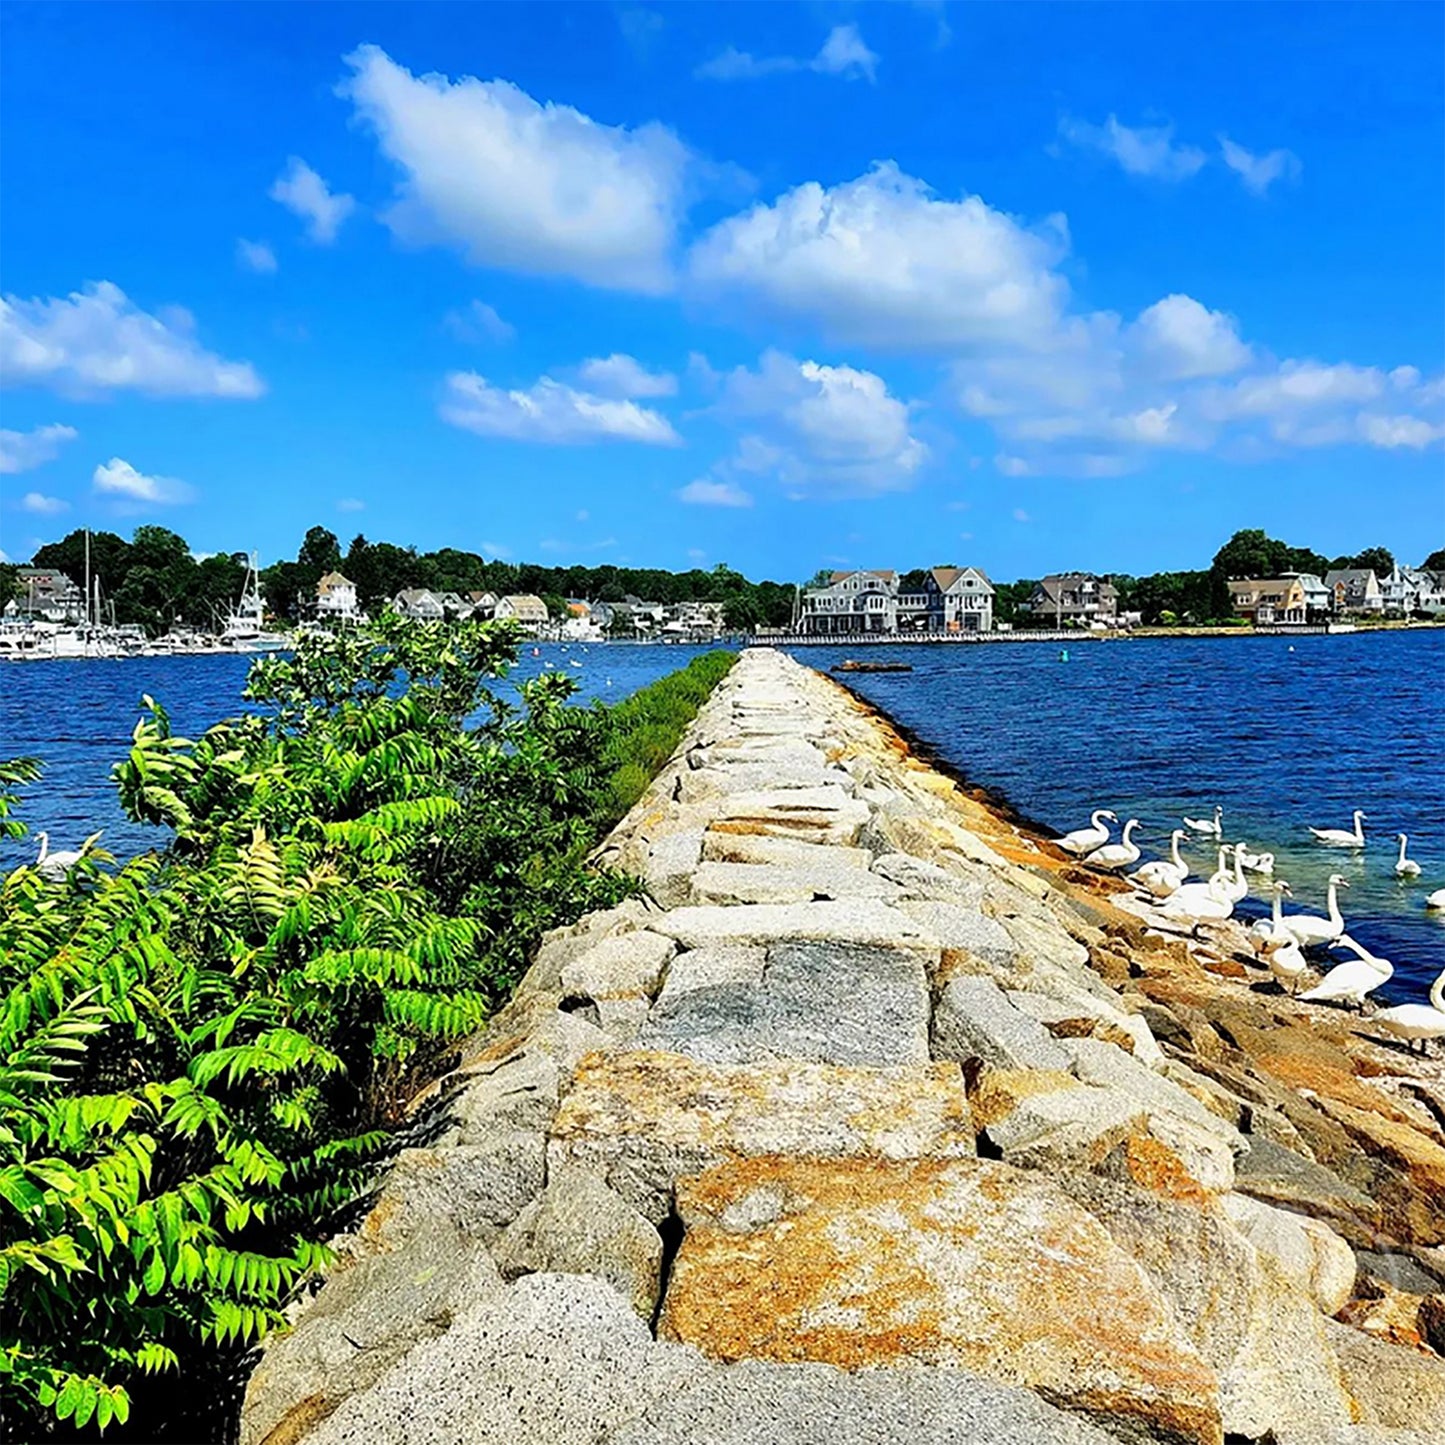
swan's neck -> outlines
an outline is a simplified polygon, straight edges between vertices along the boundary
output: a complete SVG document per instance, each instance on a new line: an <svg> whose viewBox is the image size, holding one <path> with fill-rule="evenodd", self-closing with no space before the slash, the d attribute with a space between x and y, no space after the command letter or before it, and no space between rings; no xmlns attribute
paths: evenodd
<svg viewBox="0 0 1445 1445"><path fill-rule="evenodd" d="M1283 889L1277 889L1275 893L1272 918L1275 933L1282 931L1282 909Z"/></svg>
<svg viewBox="0 0 1445 1445"><path fill-rule="evenodd" d="M1337 885L1332 882L1329 884L1327 897L1329 918L1332 925L1338 927L1343 928L1343 918L1339 906Z"/></svg>
<svg viewBox="0 0 1445 1445"><path fill-rule="evenodd" d="M1356 812L1354 816L1354 836L1358 842L1363 840L1362 817L1360 813Z"/></svg>
<svg viewBox="0 0 1445 1445"><path fill-rule="evenodd" d="M1430 1003L1436 1009L1445 1014L1445 971L1442 971L1433 984L1429 994Z"/></svg>
<svg viewBox="0 0 1445 1445"><path fill-rule="evenodd" d="M1184 870L1185 866L1180 854L1180 834L1176 831L1172 836L1172 861L1176 869Z"/></svg>
<svg viewBox="0 0 1445 1445"><path fill-rule="evenodd" d="M1137 819L1130 819L1125 825L1122 836L1122 842L1125 846L1129 845L1133 829L1138 825Z"/></svg>
<svg viewBox="0 0 1445 1445"><path fill-rule="evenodd" d="M1400 840L1398 862L1403 864L1406 860L1407 838L1403 835Z"/></svg>
<svg viewBox="0 0 1445 1445"><path fill-rule="evenodd" d="M1091 827L1095 830L1101 830L1107 833L1108 831L1107 827L1103 821L1104 810L1094 811L1091 817Z"/></svg>

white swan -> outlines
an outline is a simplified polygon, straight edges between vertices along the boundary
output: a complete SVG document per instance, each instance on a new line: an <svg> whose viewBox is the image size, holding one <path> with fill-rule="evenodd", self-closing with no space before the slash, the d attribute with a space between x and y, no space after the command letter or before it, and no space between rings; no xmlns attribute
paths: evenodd
<svg viewBox="0 0 1445 1445"><path fill-rule="evenodd" d="M1264 959L1273 977L1291 996L1295 993L1307 970L1307 964L1304 955L1297 942L1287 934L1281 934L1270 939L1264 946Z"/></svg>
<svg viewBox="0 0 1445 1445"><path fill-rule="evenodd" d="M1234 858L1234 868L1232 874L1227 874L1221 884L1222 889L1233 903L1237 903L1248 895L1248 884L1243 875L1242 854L1242 844L1229 849L1221 849L1221 854L1231 850Z"/></svg>
<svg viewBox="0 0 1445 1445"><path fill-rule="evenodd" d="M1393 975L1394 967L1390 961L1372 955L1346 934L1341 934L1336 941L1354 951L1358 957L1329 970L1317 985L1299 996L1301 1000L1315 1002L1353 1002L1362 1010L1366 996L1387 981Z"/></svg>
<svg viewBox="0 0 1445 1445"><path fill-rule="evenodd" d="M1445 910L1445 887L1436 890L1426 897L1425 906L1427 910Z"/></svg>
<svg viewBox="0 0 1445 1445"><path fill-rule="evenodd" d="M1441 972L1429 991L1429 1005L1407 1004L1383 1009L1374 1016L1373 1022L1387 1033L1408 1043L1419 1042L1423 1054L1429 1039L1445 1037L1445 971Z"/></svg>
<svg viewBox="0 0 1445 1445"><path fill-rule="evenodd" d="M1267 945L1276 940L1295 942L1292 934L1285 928L1282 916L1282 899L1287 894L1293 894L1290 886L1285 880L1274 880L1271 885L1275 894L1271 918L1257 920L1248 932L1257 956L1262 956Z"/></svg>
<svg viewBox="0 0 1445 1445"><path fill-rule="evenodd" d="M1195 819L1185 816L1182 821L1186 828L1192 831L1222 839L1222 807L1216 805L1212 820Z"/></svg>
<svg viewBox="0 0 1445 1445"><path fill-rule="evenodd" d="M54 852L50 852L48 833L43 830L36 834L41 846L34 866L43 877L51 881L59 881L83 858L83 850L63 850Z"/></svg>
<svg viewBox="0 0 1445 1445"><path fill-rule="evenodd" d="M1170 918L1187 918L1196 921L1229 919L1234 910L1234 900L1228 891L1232 880L1225 866L1226 849L1220 848L1216 871L1207 882L1182 886L1163 902L1159 911Z"/></svg>
<svg viewBox="0 0 1445 1445"><path fill-rule="evenodd" d="M1138 861L1141 851L1131 840L1132 833L1139 823L1138 818L1131 818L1124 825L1121 842L1103 846L1088 854L1085 860L1089 866L1112 872L1120 871Z"/></svg>
<svg viewBox="0 0 1445 1445"><path fill-rule="evenodd" d="M1334 941L1344 936L1345 924L1338 905L1338 889L1350 887L1348 881L1336 873L1329 878L1327 899L1328 917L1311 914L1291 914L1283 918L1284 927L1304 948L1315 947Z"/></svg>
<svg viewBox="0 0 1445 1445"><path fill-rule="evenodd" d="M1264 852L1253 854L1241 850L1239 856L1243 868L1248 871L1272 877L1275 863L1275 855L1271 852Z"/></svg>
<svg viewBox="0 0 1445 1445"><path fill-rule="evenodd" d="M1406 856L1408 835L1400 832L1398 839L1400 847L1399 856L1394 869L1395 873L1402 877L1418 877L1422 871L1420 865Z"/></svg>
<svg viewBox="0 0 1445 1445"><path fill-rule="evenodd" d="M1130 881L1159 899L1167 898L1184 883L1189 871L1180 854L1180 842L1185 836L1183 829L1175 829L1171 836L1171 857L1166 860L1154 860L1130 875Z"/></svg>
<svg viewBox="0 0 1445 1445"><path fill-rule="evenodd" d="M1367 815L1356 809L1353 815L1354 824L1353 831L1338 829L1319 829L1311 827L1309 830L1317 842L1330 846L1343 847L1363 847L1365 842L1362 826L1362 821L1366 820Z"/></svg>
<svg viewBox="0 0 1445 1445"><path fill-rule="evenodd" d="M1093 812L1088 828L1073 831L1056 840L1058 846L1065 851L1078 856L1084 856L1108 842L1110 829L1100 820L1105 819L1117 822L1117 815L1111 810L1100 809Z"/></svg>

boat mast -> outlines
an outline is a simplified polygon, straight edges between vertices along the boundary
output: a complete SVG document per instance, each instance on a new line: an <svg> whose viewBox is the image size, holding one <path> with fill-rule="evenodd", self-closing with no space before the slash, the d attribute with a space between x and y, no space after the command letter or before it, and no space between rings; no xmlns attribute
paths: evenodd
<svg viewBox="0 0 1445 1445"><path fill-rule="evenodd" d="M91 578L90 543L90 530L87 526L85 533L84 570L85 574L84 581L85 605L84 625L88 631L90 622Z"/></svg>

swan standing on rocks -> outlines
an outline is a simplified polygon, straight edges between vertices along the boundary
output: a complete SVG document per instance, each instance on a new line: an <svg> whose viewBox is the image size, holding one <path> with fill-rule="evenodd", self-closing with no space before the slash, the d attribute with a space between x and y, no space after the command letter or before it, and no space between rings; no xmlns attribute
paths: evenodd
<svg viewBox="0 0 1445 1445"><path fill-rule="evenodd" d="M1401 877L1418 877L1421 872L1420 864L1406 857L1408 835L1404 833L1397 834L1400 847L1399 856L1394 869L1395 873Z"/></svg>
<svg viewBox="0 0 1445 1445"><path fill-rule="evenodd" d="M1221 886L1226 895L1235 904L1246 897L1248 893L1248 884L1243 875L1242 855L1243 844L1234 846L1232 850L1227 847L1221 850L1221 855L1226 851L1232 851L1234 859L1234 868L1232 874L1226 874Z"/></svg>
<svg viewBox="0 0 1445 1445"><path fill-rule="evenodd" d="M1311 914L1294 914L1283 917L1284 928L1305 948L1321 946L1345 936L1345 924L1338 905L1338 889L1350 887L1347 880L1338 874L1330 875L1327 898L1328 917Z"/></svg>
<svg viewBox="0 0 1445 1445"><path fill-rule="evenodd" d="M1084 856L1108 842L1110 829L1100 820L1107 819L1117 823L1117 816L1113 811L1101 809L1093 812L1088 828L1073 831L1056 840L1058 846L1065 851L1078 856Z"/></svg>
<svg viewBox="0 0 1445 1445"><path fill-rule="evenodd" d="M1163 902L1159 912L1171 918L1186 918L1198 922L1208 920L1222 921L1230 917L1234 910L1234 900L1229 891L1231 879L1225 865L1226 849L1220 848L1216 871L1207 882L1182 886Z"/></svg>
<svg viewBox="0 0 1445 1445"><path fill-rule="evenodd" d="M1338 847L1364 847L1365 841L1362 823L1368 816L1361 811L1356 809L1353 814L1354 826L1353 831L1338 829L1309 829L1318 843Z"/></svg>
<svg viewBox="0 0 1445 1445"><path fill-rule="evenodd" d="M1301 1000L1315 1002L1352 1002L1363 1011L1365 997L1390 979L1394 971L1391 961L1372 955L1346 934L1340 934L1336 942L1354 951L1358 957L1328 970L1318 985L1299 996Z"/></svg>
<svg viewBox="0 0 1445 1445"><path fill-rule="evenodd" d="M1257 956L1262 956L1267 945L1274 939L1296 942L1285 926L1282 916L1282 899L1287 894L1293 894L1290 886L1285 880L1276 880L1270 885L1275 893L1271 918L1256 921L1248 931Z"/></svg>
<svg viewBox="0 0 1445 1445"><path fill-rule="evenodd" d="M1445 1037L1445 972L1441 972L1429 990L1429 1004L1405 1004L1384 1009L1374 1016L1373 1022L1387 1033L1412 1045L1418 1040L1421 1053L1426 1053L1429 1039Z"/></svg>
<svg viewBox="0 0 1445 1445"><path fill-rule="evenodd" d="M1130 881L1160 900L1170 896L1184 883L1189 871L1180 854L1180 842L1185 836L1183 829L1175 829L1171 836L1171 859L1150 862L1130 876Z"/></svg>
<svg viewBox="0 0 1445 1445"><path fill-rule="evenodd" d="M1138 818L1131 818L1124 825L1121 842L1100 847L1088 854L1085 860L1088 865L1112 872L1118 872L1138 861L1141 851L1131 840L1132 831L1140 824Z"/></svg>
<svg viewBox="0 0 1445 1445"><path fill-rule="evenodd" d="M1216 805L1212 820L1194 819L1186 816L1182 818L1183 825L1191 831L1218 838L1222 838L1222 807Z"/></svg>
<svg viewBox="0 0 1445 1445"><path fill-rule="evenodd" d="M1269 939L1264 945L1264 960L1275 980L1290 994L1294 995L1307 970L1307 965L1304 955L1297 942L1289 934L1280 934Z"/></svg>
<svg viewBox="0 0 1445 1445"><path fill-rule="evenodd" d="M1272 852L1262 852L1257 855L1242 851L1242 847L1239 855L1241 864L1245 870L1267 876L1273 876L1275 856Z"/></svg>

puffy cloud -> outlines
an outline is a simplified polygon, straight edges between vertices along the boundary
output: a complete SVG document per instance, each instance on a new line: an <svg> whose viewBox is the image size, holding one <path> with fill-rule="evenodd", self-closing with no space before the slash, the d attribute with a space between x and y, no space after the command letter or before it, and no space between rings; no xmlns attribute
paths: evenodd
<svg viewBox="0 0 1445 1445"><path fill-rule="evenodd" d="M543 376L527 390L505 390L492 386L477 373L454 373L447 377L447 396L440 409L441 417L451 424L484 436L557 445L572 445L611 440L670 446L681 445L681 439L663 415L629 400L606 399Z"/></svg>
<svg viewBox="0 0 1445 1445"><path fill-rule="evenodd" d="M243 269L258 274L275 274L278 269L277 259L271 246L265 242L253 241L242 238L236 242L236 263Z"/></svg>
<svg viewBox="0 0 1445 1445"><path fill-rule="evenodd" d="M594 392L607 396L641 398L670 396L677 392L677 378L671 374L650 372L628 354L614 353L608 357L588 359L579 369L580 379Z"/></svg>
<svg viewBox="0 0 1445 1445"><path fill-rule="evenodd" d="M1223 135L1219 137L1222 156L1227 166L1239 175L1243 184L1252 194L1264 196L1275 181L1283 179L1294 180L1300 175L1302 167L1298 157L1287 149L1281 148L1257 155Z"/></svg>
<svg viewBox="0 0 1445 1445"><path fill-rule="evenodd" d="M383 220L407 243L458 245L473 263L537 275L564 275L593 285L651 293L669 291L673 281L670 253L682 205L688 151L671 131L655 123L632 129L603 125L571 107L537 101L509 82L413 75L375 46L363 46L346 58L354 73L339 89L375 134L382 153L401 171L396 198Z"/></svg>
<svg viewBox="0 0 1445 1445"><path fill-rule="evenodd" d="M753 497L740 487L728 482L719 481L709 478L699 478L680 489L677 495L682 502L694 505L746 508L753 505Z"/></svg>
<svg viewBox="0 0 1445 1445"><path fill-rule="evenodd" d="M22 510L33 513L45 515L59 514L69 509L69 503L59 498L32 491L24 494L19 503Z"/></svg>
<svg viewBox="0 0 1445 1445"><path fill-rule="evenodd" d="M1053 327L1067 296L1067 283L1052 268L1068 249L1061 217L1033 231L972 195L955 202L934 197L928 187L890 163L880 163L863 177L828 189L812 181L714 226L694 245L690 260L691 275L700 287L748 294L774 312L808 319L839 339L884 345L967 345L988 340L1024 341Z"/></svg>
<svg viewBox="0 0 1445 1445"><path fill-rule="evenodd" d="M364 501L357 498L348 497L340 499L336 502L337 510L344 513L353 513L363 511L366 505Z"/></svg>
<svg viewBox="0 0 1445 1445"><path fill-rule="evenodd" d="M1128 127L1111 114L1101 126L1066 116L1059 121L1060 138L1077 148L1095 151L1114 161L1128 174L1169 181L1179 181L1190 178L1202 168L1206 160L1205 153L1196 147L1174 143L1172 125Z"/></svg>
<svg viewBox="0 0 1445 1445"><path fill-rule="evenodd" d="M341 225L356 208L355 199L348 194L333 194L319 174L300 158L294 156L289 158L286 169L270 188L269 195L304 221L309 239L319 245L328 246L334 243Z"/></svg>
<svg viewBox="0 0 1445 1445"><path fill-rule="evenodd" d="M0 376L10 383L45 384L80 395L127 389L158 397L215 397L252 399L264 394L265 385L249 363L227 361L203 349L193 336L194 320L178 308L169 310L164 321L137 308L119 287L101 281L63 298L0 298Z"/></svg>
<svg viewBox="0 0 1445 1445"><path fill-rule="evenodd" d="M833 27L816 56L808 60L787 56L757 57L730 45L717 55L697 67L694 73L697 78L725 81L761 78L777 74L810 71L853 79L862 77L873 83L879 57L867 48L855 23Z"/></svg>
<svg viewBox="0 0 1445 1445"><path fill-rule="evenodd" d="M132 504L166 505L188 502L194 498L194 490L178 479L143 474L129 463L119 458L113 458L107 463L97 466L93 475L94 488L99 493L112 496Z"/></svg>
<svg viewBox="0 0 1445 1445"><path fill-rule="evenodd" d="M473 300L464 307L448 312L442 321L446 328L457 340L472 344L487 341L502 343L509 341L516 335L515 328L503 319L493 307L479 300Z"/></svg>
<svg viewBox="0 0 1445 1445"><path fill-rule="evenodd" d="M1241 341L1235 320L1222 312L1212 311L1187 295L1171 294L1144 310L1132 327L1133 341L1154 372L1165 379L1180 379L1227 374L1241 369L1251 361L1251 349Z"/></svg>
<svg viewBox="0 0 1445 1445"><path fill-rule="evenodd" d="M17 474L33 469L54 459L64 445L78 436L78 431L63 423L38 426L29 433L0 428L0 474Z"/></svg>
<svg viewBox="0 0 1445 1445"><path fill-rule="evenodd" d="M1362 413L1357 420L1361 437L1369 444L1387 449L1408 448L1419 450L1445 437L1445 424L1429 422L1420 417L1404 415L1391 416L1371 413Z"/></svg>
<svg viewBox="0 0 1445 1445"><path fill-rule="evenodd" d="M881 376L848 366L828 366L771 351L763 355L756 372L740 367L727 376L717 411L740 422L745 429L734 455L720 468L729 476L739 473L774 476L794 494L875 495L908 487L928 456L928 447L910 432L909 406L890 394Z"/></svg>
<svg viewBox="0 0 1445 1445"><path fill-rule="evenodd" d="M1287 360L1273 369L1242 379L1231 388L1213 391L1206 399L1207 414L1217 420L1257 417L1276 417L1319 407L1372 401L1384 392L1388 378L1377 369L1342 363L1330 365L1312 361Z"/></svg>

